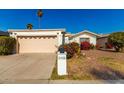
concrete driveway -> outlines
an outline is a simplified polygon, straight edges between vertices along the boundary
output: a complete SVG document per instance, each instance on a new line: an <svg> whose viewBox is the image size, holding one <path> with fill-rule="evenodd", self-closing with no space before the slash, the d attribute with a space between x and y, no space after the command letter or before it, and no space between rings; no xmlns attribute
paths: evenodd
<svg viewBox="0 0 124 93"><path fill-rule="evenodd" d="M55 65L56 59L56 54L49 53L45 53L43 54L18 54L7 56L0 56L0 82L7 81L13 81L18 80L16 81L23 80L21 81L32 80L46 80L50 78L52 71Z"/></svg>

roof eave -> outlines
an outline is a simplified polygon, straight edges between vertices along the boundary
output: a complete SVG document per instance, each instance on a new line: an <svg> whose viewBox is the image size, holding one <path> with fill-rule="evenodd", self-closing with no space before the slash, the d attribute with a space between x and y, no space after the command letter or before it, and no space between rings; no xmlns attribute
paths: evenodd
<svg viewBox="0 0 124 93"><path fill-rule="evenodd" d="M72 38L84 33L89 33L94 35L98 37L102 36L101 35L88 31L82 31L76 34L71 37Z"/></svg>
<svg viewBox="0 0 124 93"><path fill-rule="evenodd" d="M60 31L65 32L67 30L63 28L64 29L29 29L31 30L27 29L8 29L8 32L32 32L36 31L40 32L41 31Z"/></svg>

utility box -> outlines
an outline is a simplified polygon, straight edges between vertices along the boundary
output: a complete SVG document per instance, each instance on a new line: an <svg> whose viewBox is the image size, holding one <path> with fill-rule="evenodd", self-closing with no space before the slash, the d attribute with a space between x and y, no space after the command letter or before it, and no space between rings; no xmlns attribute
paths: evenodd
<svg viewBox="0 0 124 93"><path fill-rule="evenodd" d="M58 75L67 75L67 59L66 61L67 57L66 59L67 53L66 52L62 53L58 52L58 56L57 60L58 58L57 63L57 71Z"/></svg>

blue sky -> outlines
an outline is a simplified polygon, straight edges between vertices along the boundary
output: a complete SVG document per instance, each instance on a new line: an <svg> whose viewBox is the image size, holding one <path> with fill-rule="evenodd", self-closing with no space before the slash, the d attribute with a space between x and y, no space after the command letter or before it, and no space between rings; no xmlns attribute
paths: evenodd
<svg viewBox="0 0 124 93"><path fill-rule="evenodd" d="M44 29L50 29L65 28L67 32L76 33L86 29L87 30L89 30L93 32L100 33L109 33L117 31L124 31L124 10L106 10L96 9L98 10L91 9L87 10L83 9L78 10L74 9L65 9L67 10L61 9L63 10L57 9L43 9L43 12L44 14L42 18L41 24L41 28ZM15 10L9 9L11 10L0 9L0 30L8 31L6 30L9 29L24 29L26 28L26 24L30 23L33 24L33 28L36 29L38 29L38 24L37 9L19 9Z"/></svg>

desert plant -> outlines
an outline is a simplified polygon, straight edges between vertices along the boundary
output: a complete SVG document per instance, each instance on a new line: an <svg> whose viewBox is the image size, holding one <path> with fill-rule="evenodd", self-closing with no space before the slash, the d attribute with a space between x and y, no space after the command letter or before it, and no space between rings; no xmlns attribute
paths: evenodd
<svg viewBox="0 0 124 93"><path fill-rule="evenodd" d="M86 41L82 42L81 43L81 50L89 50L90 48L90 43Z"/></svg>
<svg viewBox="0 0 124 93"><path fill-rule="evenodd" d="M111 34L108 36L108 42L113 45L114 49L115 47L116 52L122 51L124 46L124 32L115 32Z"/></svg>
<svg viewBox="0 0 124 93"><path fill-rule="evenodd" d="M15 47L16 42L14 38L6 36L0 36L0 55L7 55L12 53Z"/></svg>

